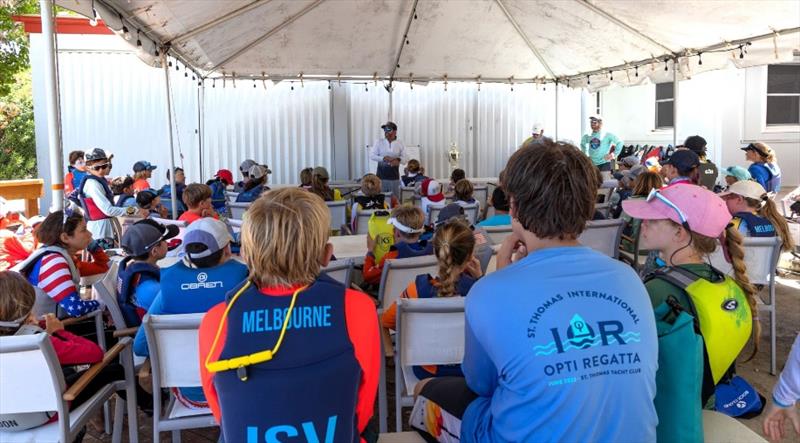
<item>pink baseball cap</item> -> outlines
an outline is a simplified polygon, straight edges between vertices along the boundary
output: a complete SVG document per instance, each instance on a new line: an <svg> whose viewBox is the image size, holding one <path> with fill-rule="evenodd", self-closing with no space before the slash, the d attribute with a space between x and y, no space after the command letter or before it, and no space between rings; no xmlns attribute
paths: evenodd
<svg viewBox="0 0 800 443"><path fill-rule="evenodd" d="M685 217L691 231L712 238L717 238L723 233L732 218L724 201L714 193L702 187L689 184L681 184L652 191L647 200L633 200L629 199L622 202L624 211L632 217L644 220L668 219L682 225L681 214Z"/></svg>

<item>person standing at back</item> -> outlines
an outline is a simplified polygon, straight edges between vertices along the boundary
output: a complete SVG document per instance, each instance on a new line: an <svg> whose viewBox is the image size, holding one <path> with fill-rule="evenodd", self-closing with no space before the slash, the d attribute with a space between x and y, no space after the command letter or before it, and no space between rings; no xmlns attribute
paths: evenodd
<svg viewBox="0 0 800 443"><path fill-rule="evenodd" d="M405 145L397 139L397 125L390 121L380 127L384 132L384 137L375 141L370 151L370 160L374 161L378 163L376 174L381 180L382 184L382 192L392 192L394 196L398 199L400 198L400 177L399 166L403 159L405 154Z"/></svg>
<svg viewBox="0 0 800 443"><path fill-rule="evenodd" d="M698 168L698 184L703 187L714 192L719 173L718 168L714 163L707 159L707 143L705 139L698 135L694 135L687 138L684 142L684 146L693 152L698 156L700 164Z"/></svg>
<svg viewBox="0 0 800 443"><path fill-rule="evenodd" d="M465 300L465 348L462 369L466 378L450 377L431 379L420 386L411 417L411 426L442 441L490 442L655 442L658 421L653 400L656 394L655 376L658 365L658 345L655 321L645 288L632 268L580 244L577 239L594 213L596 189L601 185L600 174L588 158L572 145L548 141L517 150L506 166L503 185L511 200L512 231L497 253L497 271L482 278L473 286Z"/></svg>
<svg viewBox="0 0 800 443"><path fill-rule="evenodd" d="M616 135L606 132L602 130L603 122L602 116L593 114L590 118L591 133L583 135L580 145L580 150L589 156L593 164L601 171L611 171L611 160L615 157L614 152L617 147L622 147L623 143Z"/></svg>

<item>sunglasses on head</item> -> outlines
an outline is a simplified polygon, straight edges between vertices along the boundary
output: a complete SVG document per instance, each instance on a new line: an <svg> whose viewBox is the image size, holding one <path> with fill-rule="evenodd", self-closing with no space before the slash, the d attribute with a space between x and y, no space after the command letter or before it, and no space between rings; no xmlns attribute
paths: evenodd
<svg viewBox="0 0 800 443"><path fill-rule="evenodd" d="M107 168L110 169L112 168L112 164L109 162L110 163L106 163L99 165L95 165L90 168L95 171L100 171Z"/></svg>
<svg viewBox="0 0 800 443"><path fill-rule="evenodd" d="M688 219L684 212L674 203L666 197L657 189L653 189L649 194L646 199L647 203L657 199L672 209L677 213L682 226L688 231L692 230L689 228Z"/></svg>

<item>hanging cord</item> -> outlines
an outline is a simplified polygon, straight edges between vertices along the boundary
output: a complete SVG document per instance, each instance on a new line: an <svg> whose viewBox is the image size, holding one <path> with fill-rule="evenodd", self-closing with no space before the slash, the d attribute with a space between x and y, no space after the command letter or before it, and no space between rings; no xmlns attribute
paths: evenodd
<svg viewBox="0 0 800 443"><path fill-rule="evenodd" d="M54 53L55 85L56 92L55 97L56 101L55 105L57 110L56 117L59 144L58 149L63 159L63 135L62 126L61 107L60 84L60 75L58 50L58 27L55 3L52 8L53 35ZM62 169L62 185L64 179ZM65 200L66 198L66 194L64 194Z"/></svg>
<svg viewBox="0 0 800 443"><path fill-rule="evenodd" d="M169 88L171 110L172 120L172 128L174 128L175 136L175 140L177 141L177 145L179 154L180 164L180 168L184 170L184 156L182 152L181 142L180 131L178 127L178 119L176 114L174 92L174 88ZM169 171L173 174L174 174L174 171Z"/></svg>

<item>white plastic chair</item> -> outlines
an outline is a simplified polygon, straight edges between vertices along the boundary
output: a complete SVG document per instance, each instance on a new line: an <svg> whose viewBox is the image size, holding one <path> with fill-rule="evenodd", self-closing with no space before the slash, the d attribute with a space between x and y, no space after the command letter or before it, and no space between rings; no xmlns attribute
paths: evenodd
<svg viewBox="0 0 800 443"><path fill-rule="evenodd" d="M483 228L494 245L500 245L505 239L508 236L512 233L512 225L504 225L502 226L487 226L483 227Z"/></svg>
<svg viewBox="0 0 800 443"><path fill-rule="evenodd" d="M474 186L473 197L476 201L480 203L480 208L488 208L489 190L487 184L475 184Z"/></svg>
<svg viewBox="0 0 800 443"><path fill-rule="evenodd" d="M402 430L402 407L413 406L413 394L415 386L419 381L413 372L412 366L430 365L459 364L463 361L465 320L464 311L464 297L448 297L446 298L420 299L399 299L397 305L396 350L394 355L395 363L395 396L396 430Z"/></svg>
<svg viewBox="0 0 800 443"><path fill-rule="evenodd" d="M443 204L439 205L428 205L429 214L428 223L430 225L434 225L438 219L439 215L442 210L446 205ZM453 202L451 201L446 203L449 204Z"/></svg>
<svg viewBox="0 0 800 443"><path fill-rule="evenodd" d="M244 218L245 213L250 206L251 203L247 202L242 202L240 203L234 202L228 204L231 214L231 218L241 220Z"/></svg>
<svg viewBox="0 0 800 443"><path fill-rule="evenodd" d="M409 203L413 203L411 200L415 194L415 187L413 186L405 187L407 186L400 186L400 203L403 204Z"/></svg>
<svg viewBox="0 0 800 443"><path fill-rule="evenodd" d="M380 309L386 309L394 302L398 300L403 290L419 275L428 273L436 276L438 269L438 263L436 257L432 255L399 259L394 259L386 260L383 269L379 287L378 298Z"/></svg>
<svg viewBox="0 0 800 443"><path fill-rule="evenodd" d="M226 222L230 228L230 229L233 233L237 233L241 231L243 220L239 219L227 218Z"/></svg>
<svg viewBox="0 0 800 443"><path fill-rule="evenodd" d="M325 203L329 210L330 214L330 229L333 231L340 231L342 227L347 224L346 209L347 201L343 200L337 201L326 201Z"/></svg>
<svg viewBox="0 0 800 443"><path fill-rule="evenodd" d="M475 225L479 217L479 211L481 206L476 202L470 205L462 206L468 221L469 221L470 225ZM434 218L432 221L433 222L437 221Z"/></svg>
<svg viewBox="0 0 800 443"><path fill-rule="evenodd" d="M235 192L227 191L225 191L226 200L230 203L236 202L237 196L238 198L239 193Z"/></svg>
<svg viewBox="0 0 800 443"><path fill-rule="evenodd" d="M340 259L329 263L326 267L322 268L322 272L324 272L333 279L345 285L346 288L349 288L352 280L352 275L354 268L354 259Z"/></svg>
<svg viewBox="0 0 800 443"><path fill-rule="evenodd" d="M138 442L135 379L132 363L131 338L123 338L105 355L103 360L88 370L67 390L62 370L48 335L42 334L0 337L0 372L2 376L2 387L0 391L0 414L39 412L58 412L58 421L21 431L11 432L0 430L0 441L5 443L22 442L50 442L71 443L93 415L102 409L104 404L118 391L125 390L127 401L117 397L112 442L121 442L123 417L126 405L129 422L129 438L131 442ZM77 408L69 411L68 402L73 400L93 377L92 372L116 360L120 355L125 373L125 380L112 382L104 386Z"/></svg>
<svg viewBox="0 0 800 443"><path fill-rule="evenodd" d="M200 323L205 313L194 314L162 315L146 315L142 324L145 330L151 361L153 389L153 442L160 442L160 432L172 430L172 442L180 442L180 430L216 426L216 423L208 407L194 409L186 407L171 394L169 403L163 412L160 393L162 388L201 387L199 364L199 350L198 331Z"/></svg>
<svg viewBox="0 0 800 443"><path fill-rule="evenodd" d="M744 259L748 276L752 284L768 286L768 300L759 299L758 309L769 312L770 324L770 373L774 375L777 369L776 356L776 290L775 279L777 271L777 267L781 252L782 242L780 237L747 237L743 239ZM729 275L733 275L732 266L725 259L720 247L709 257L712 265L720 271Z"/></svg>
<svg viewBox="0 0 800 443"><path fill-rule="evenodd" d="M360 210L356 209L356 229L353 235L368 234L369 230L369 220L374 212L379 211L386 211L381 209L371 210Z"/></svg>
<svg viewBox="0 0 800 443"><path fill-rule="evenodd" d="M578 241L582 244L598 251L617 260L619 253L619 246L621 238L623 226L623 219L611 219L609 220L594 220L588 221L583 233L579 236Z"/></svg>

